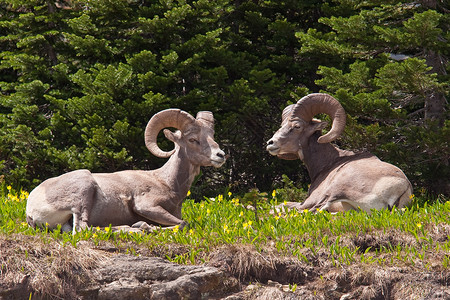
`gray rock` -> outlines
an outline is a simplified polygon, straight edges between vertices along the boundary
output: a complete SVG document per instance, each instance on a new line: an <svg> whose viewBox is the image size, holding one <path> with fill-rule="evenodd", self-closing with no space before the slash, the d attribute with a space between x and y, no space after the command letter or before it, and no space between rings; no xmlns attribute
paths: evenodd
<svg viewBox="0 0 450 300"><path fill-rule="evenodd" d="M136 257L124 255L117 255L101 263L95 271L98 276L98 286L94 287L88 287L80 293L85 295L84 299L106 299L110 300L129 299L198 299L207 298L212 295L226 294L230 291L236 288L237 282L233 282L221 271L215 267L182 265L176 264L160 258L152 257Z"/></svg>

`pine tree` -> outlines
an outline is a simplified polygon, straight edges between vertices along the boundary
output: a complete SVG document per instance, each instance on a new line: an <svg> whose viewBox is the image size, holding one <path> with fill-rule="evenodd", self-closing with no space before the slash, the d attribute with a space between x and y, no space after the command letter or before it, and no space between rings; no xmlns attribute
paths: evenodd
<svg viewBox="0 0 450 300"><path fill-rule="evenodd" d="M1 49L0 58L0 86L1 90L0 107L0 167L2 173L11 174L10 178L18 182L41 177L37 174L49 175L56 170L52 162L53 158L50 154L53 148L46 140L51 140L52 132L49 128L53 114L52 106L46 98L45 94L51 94L55 89L55 85L61 84L61 71L55 47L60 35L60 28L64 26L63 21L66 11L56 12L54 4L50 2L40 1L1 1L0 27L2 32L0 40Z"/></svg>
<svg viewBox="0 0 450 300"><path fill-rule="evenodd" d="M412 3L408 2L378 1L337 1L337 6L324 9L329 15L320 19L319 22L329 27L324 30L311 29L296 34L303 44L299 52L305 57L311 54L312 58L321 57L316 83L339 98L352 118L347 132L352 134L344 141L350 146L361 149L364 145L386 159L399 165L416 184L425 185L432 191L448 193L449 161L449 125L446 105L445 92L449 85L449 78L446 73L449 55L448 40L449 16L444 13L449 11L439 3L435 3L434 8L429 6L431 2Z"/></svg>
<svg viewBox="0 0 450 300"><path fill-rule="evenodd" d="M281 111L288 104L321 87L340 98L351 117L347 131L353 134L344 136L342 143L353 148L374 150L383 157L404 167L417 184L436 181L437 177L448 174L441 161L448 162L448 122L441 106L448 84L446 59L448 55L448 17L439 1L435 8L396 2L344 1L145 1L99 0L93 1L0 0L0 169L9 181L31 187L43 179L79 168L87 168L95 172L110 172L123 169L154 169L166 161L152 156L143 145L143 131L149 118L162 109L177 107L195 115L200 110L212 110L216 119L216 138L230 156L227 164L219 170L204 169L205 174L196 185L204 193L228 186L241 191L257 186L261 191L282 181L282 174L304 185L308 182L306 169L299 173L298 165L272 158L265 150L265 143L279 126ZM161 137L162 148L172 148L171 143Z"/></svg>
<svg viewBox="0 0 450 300"><path fill-rule="evenodd" d="M93 171L113 171L128 168L151 169L158 167L164 161L151 156L144 147L142 135L146 123L153 114L165 108L177 107L194 114L200 110L211 110L215 113L217 138L231 156L226 166L203 177L216 179L198 183L210 189L231 185L238 189L256 185L262 188L270 185L286 171L286 167L275 168L283 163L273 159L265 152L264 145L277 126L281 111L291 97L291 90L303 95L307 89L297 84L309 77L295 61L298 42L294 35L295 31L314 23L317 4L270 1L257 4L251 1L234 2L225 0L201 1L138 2L117 0L80 1L29 1L2 1L0 5L6 13L0 16L2 31L0 65L1 100L0 139L0 166L9 179L25 185L78 168L87 168ZM162 139L162 147L171 147L170 143ZM292 168L292 174L298 174L297 168ZM304 24L298 24L298 19L304 20Z"/></svg>

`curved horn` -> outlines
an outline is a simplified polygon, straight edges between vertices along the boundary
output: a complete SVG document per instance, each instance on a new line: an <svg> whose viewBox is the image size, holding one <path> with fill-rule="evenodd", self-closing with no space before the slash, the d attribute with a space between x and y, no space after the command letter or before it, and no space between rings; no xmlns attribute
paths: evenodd
<svg viewBox="0 0 450 300"><path fill-rule="evenodd" d="M328 143L337 139L341 135L345 128L346 120L346 114L344 109L340 103L333 97L327 94L321 93L312 93L300 99L295 106L291 114L299 117L307 122L311 121L314 116L320 113L326 113L332 118L332 127L329 132L318 139L318 143Z"/></svg>
<svg viewBox="0 0 450 300"><path fill-rule="evenodd" d="M204 124L212 128L214 128L214 120L213 113L209 111L201 111L197 113L196 118L198 120Z"/></svg>
<svg viewBox="0 0 450 300"><path fill-rule="evenodd" d="M288 106L283 110L282 115L282 124L286 121L291 114L293 109L295 105L296 104L292 104Z"/></svg>
<svg viewBox="0 0 450 300"><path fill-rule="evenodd" d="M174 153L175 149L167 152L160 149L157 143L157 137L159 132L163 129L169 127L178 128L176 129L182 130L187 126L185 125L195 122L195 118L188 113L179 109L166 109L156 114L151 118L146 127L145 132L145 144L147 148L150 152L156 156L163 158L169 157Z"/></svg>

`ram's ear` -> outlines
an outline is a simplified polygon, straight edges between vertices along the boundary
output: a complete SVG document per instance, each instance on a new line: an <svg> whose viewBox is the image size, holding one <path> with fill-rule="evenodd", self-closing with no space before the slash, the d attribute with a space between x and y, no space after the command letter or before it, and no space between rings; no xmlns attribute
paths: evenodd
<svg viewBox="0 0 450 300"><path fill-rule="evenodd" d="M175 143L178 143L181 137L181 131L177 130L176 132L173 132L167 129L164 129L163 132L166 138Z"/></svg>
<svg viewBox="0 0 450 300"><path fill-rule="evenodd" d="M310 134L312 134L317 131L321 131L320 132L328 126L328 122L326 121L322 121L317 119L313 119L310 123L308 127Z"/></svg>

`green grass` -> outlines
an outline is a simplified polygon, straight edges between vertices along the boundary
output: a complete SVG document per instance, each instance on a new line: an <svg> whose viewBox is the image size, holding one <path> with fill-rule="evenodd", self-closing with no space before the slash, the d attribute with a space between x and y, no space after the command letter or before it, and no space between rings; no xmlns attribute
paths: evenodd
<svg viewBox="0 0 450 300"><path fill-rule="evenodd" d="M76 246L81 241L88 241L99 247L112 244L118 251L134 254L140 253L144 250L179 263L201 263L206 261L213 250L226 245L249 245L258 251L271 251L281 256L294 257L306 264L316 265L321 261L326 260L334 266L361 264L388 266L409 266L430 269L450 269L450 202L443 198L434 199L428 204L424 195L417 197L410 208L376 211L371 214L354 211L343 213L284 211L273 213L275 206L283 202L282 193L254 193L241 198L235 197L231 194L223 195L197 202L188 198L183 205L183 217L191 225L187 228L156 231L148 234L124 233L113 233L110 229L91 228L80 232L75 235L42 229L32 229L25 222L25 211L27 192L14 190L4 185L0 189L0 235L16 234L37 236L45 243L55 242Z"/></svg>

